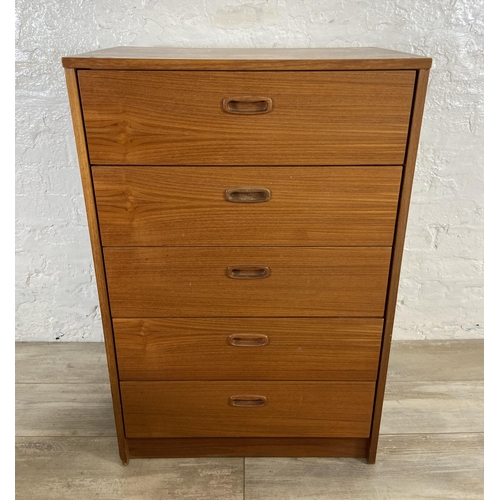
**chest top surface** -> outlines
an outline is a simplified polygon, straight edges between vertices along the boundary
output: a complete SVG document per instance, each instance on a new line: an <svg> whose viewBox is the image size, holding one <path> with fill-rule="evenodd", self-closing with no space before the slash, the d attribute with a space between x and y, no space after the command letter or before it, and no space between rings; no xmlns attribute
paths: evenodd
<svg viewBox="0 0 500 500"><path fill-rule="evenodd" d="M62 58L63 67L70 69L123 69L156 70L245 70L249 71L280 70L359 70L424 69L430 68L432 60L430 58L408 53L373 47L325 48L267 48L263 49L217 48L181 48L159 47L113 47Z"/></svg>

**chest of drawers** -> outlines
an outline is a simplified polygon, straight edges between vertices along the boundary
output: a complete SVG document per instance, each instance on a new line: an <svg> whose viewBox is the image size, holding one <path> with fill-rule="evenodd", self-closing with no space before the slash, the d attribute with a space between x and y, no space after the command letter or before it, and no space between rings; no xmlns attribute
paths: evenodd
<svg viewBox="0 0 500 500"><path fill-rule="evenodd" d="M63 58L77 146L97 280L120 455L124 463L135 457L224 456L323 456L366 457L370 464L375 461L405 230L429 68L431 59L382 49L279 49L251 50L114 48Z"/></svg>

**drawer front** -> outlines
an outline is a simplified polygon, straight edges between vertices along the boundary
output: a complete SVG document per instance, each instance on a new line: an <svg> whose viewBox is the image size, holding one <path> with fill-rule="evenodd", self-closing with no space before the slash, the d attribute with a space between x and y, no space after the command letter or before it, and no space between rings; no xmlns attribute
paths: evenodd
<svg viewBox="0 0 500 500"><path fill-rule="evenodd" d="M376 165L402 165L404 160L416 72L412 71L231 72L217 71L103 71L79 70L78 78L91 164L114 165L124 164L169 165Z"/></svg>
<svg viewBox="0 0 500 500"><path fill-rule="evenodd" d="M391 248L275 248L170 248L154 247L124 248L106 247L104 257L112 317L158 317L179 316L204 317L237 316L350 316L383 317Z"/></svg>
<svg viewBox="0 0 500 500"><path fill-rule="evenodd" d="M119 167L101 166L93 168L93 178L102 242L104 246L314 246L392 246L402 167L253 167Z"/></svg>
<svg viewBox="0 0 500 500"><path fill-rule="evenodd" d="M126 437L277 437L281 436L298 437L369 437L375 383L371 382L131 382L120 382Z"/></svg>
<svg viewBox="0 0 500 500"><path fill-rule="evenodd" d="M180 318L120 319L113 321L120 380L360 380L375 381L377 376L383 319L333 318Z"/></svg>

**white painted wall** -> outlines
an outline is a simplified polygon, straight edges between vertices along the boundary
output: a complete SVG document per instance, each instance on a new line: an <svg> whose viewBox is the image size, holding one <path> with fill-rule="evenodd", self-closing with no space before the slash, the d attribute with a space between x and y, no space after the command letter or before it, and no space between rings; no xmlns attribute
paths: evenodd
<svg viewBox="0 0 500 500"><path fill-rule="evenodd" d="M306 47L377 46L430 56L434 58L411 209L394 336L399 339L482 338L482 240L483 236L482 129L483 6L481 0L272 0L250 4L235 0L100 0L17 0L17 261L17 339L24 341L101 341L102 333L85 214L61 61L62 56L119 45L195 47Z"/></svg>

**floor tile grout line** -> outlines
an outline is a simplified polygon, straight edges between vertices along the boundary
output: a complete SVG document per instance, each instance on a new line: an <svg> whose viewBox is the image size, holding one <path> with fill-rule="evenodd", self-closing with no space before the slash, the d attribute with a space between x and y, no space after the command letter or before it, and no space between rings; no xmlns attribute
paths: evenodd
<svg viewBox="0 0 500 500"><path fill-rule="evenodd" d="M17 382L16 381L15 386L34 385L45 385L49 386L58 385L68 385L72 386L85 385L109 385L109 382Z"/></svg>
<svg viewBox="0 0 500 500"><path fill-rule="evenodd" d="M43 439L48 438L52 439L59 438L70 438L75 439L73 438L86 439L116 439L116 435L104 435L86 436L64 435L15 435L15 438L24 438Z"/></svg>
<svg viewBox="0 0 500 500"><path fill-rule="evenodd" d="M402 380L398 379L396 380L391 380L388 374L387 385L391 384L404 383L414 382L423 383L448 383L479 382L484 382L484 378L470 379L458 379L454 380L436 379L429 379L425 380L419 379L406 379Z"/></svg>
<svg viewBox="0 0 500 500"><path fill-rule="evenodd" d="M81 385L109 385L109 382L17 382L16 381L15 386L32 385L45 385L49 386L58 385L76 385L74 386Z"/></svg>
<svg viewBox="0 0 500 500"><path fill-rule="evenodd" d="M445 435L461 435L459 434L469 435L484 434L484 431L454 431L450 432L432 432L402 433L380 434L381 437L414 436L422 435L422 436ZM88 439L105 438L107 439L112 438L116 438L116 435L100 435L86 436L64 435L24 435L16 434L14 438L71 438ZM245 472L245 462L246 458L266 458L264 457L243 457L243 469ZM216 457L199 457L202 458L218 458Z"/></svg>
<svg viewBox="0 0 500 500"><path fill-rule="evenodd" d="M475 434L484 434L484 430L482 431L461 431L439 432L424 432L410 433L412 432L404 433L398 433L380 434L380 436L388 437L395 436L411 436L422 435L426 436L439 435L444 435Z"/></svg>
<svg viewBox="0 0 500 500"><path fill-rule="evenodd" d="M387 386L400 383L406 384L407 383L427 383L431 384L436 383L447 383L445 384L476 382L484 382L484 378L478 379L443 380L422 380L418 379L392 380L389 377L387 381ZM16 382L15 386L22 385L87 385L91 384L98 385L105 385L110 383L106 381L102 382L90 382L85 382ZM258 382L274 382L272 381L281 382L283 380L258 380ZM325 382L341 382L344 380L325 380ZM157 380L144 380L144 382L153 382ZM215 382L219 382L221 380L212 380ZM293 382L297 380L287 380ZM234 380L226 380L230 382ZM356 382L364 382L360 380Z"/></svg>

